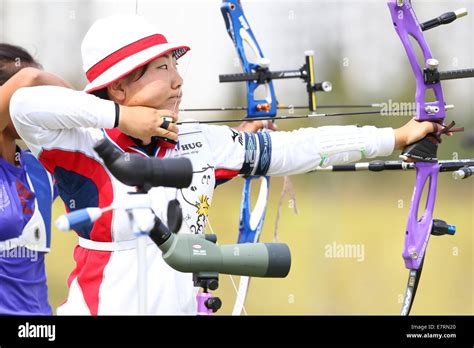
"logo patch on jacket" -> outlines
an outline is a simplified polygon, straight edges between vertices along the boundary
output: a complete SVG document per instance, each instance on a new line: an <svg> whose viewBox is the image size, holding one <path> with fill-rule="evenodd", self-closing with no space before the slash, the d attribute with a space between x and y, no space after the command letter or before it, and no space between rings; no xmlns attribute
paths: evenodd
<svg viewBox="0 0 474 348"><path fill-rule="evenodd" d="M187 144L184 144L180 146L180 150L185 151L196 150L194 149L202 148L202 143L198 141L198 142L191 143Z"/></svg>

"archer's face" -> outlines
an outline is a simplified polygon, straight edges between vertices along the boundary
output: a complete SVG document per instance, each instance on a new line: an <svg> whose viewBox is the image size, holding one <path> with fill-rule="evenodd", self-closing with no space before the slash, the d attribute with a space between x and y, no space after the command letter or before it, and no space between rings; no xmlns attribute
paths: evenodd
<svg viewBox="0 0 474 348"><path fill-rule="evenodd" d="M128 106L145 106L163 110L170 110L177 113L179 109L179 105L181 101L181 88L183 81L177 70L177 65L176 61L171 52L152 61L143 69L136 74L123 78L124 101L121 103Z"/></svg>

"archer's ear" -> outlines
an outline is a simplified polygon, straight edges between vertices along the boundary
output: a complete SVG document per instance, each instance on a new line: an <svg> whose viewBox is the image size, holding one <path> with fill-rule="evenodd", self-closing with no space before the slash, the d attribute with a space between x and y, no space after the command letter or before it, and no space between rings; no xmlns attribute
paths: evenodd
<svg viewBox="0 0 474 348"><path fill-rule="evenodd" d="M124 80L120 79L119 80L114 82L106 88L110 98L111 99L119 104L124 104L126 97L126 93L124 87L123 81Z"/></svg>

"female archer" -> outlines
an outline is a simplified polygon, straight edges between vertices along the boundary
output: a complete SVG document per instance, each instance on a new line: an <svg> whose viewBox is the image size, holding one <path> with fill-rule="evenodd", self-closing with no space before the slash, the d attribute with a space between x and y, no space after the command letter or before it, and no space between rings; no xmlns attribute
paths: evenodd
<svg viewBox="0 0 474 348"><path fill-rule="evenodd" d="M179 233L202 233L215 186L239 175L261 175L280 176L304 173L317 167L356 161L364 157L388 156L394 151L418 140L437 129L432 123L411 121L399 129L349 126L334 126L315 128L305 128L290 132L252 133L233 130L226 126L212 126L197 124L176 125L183 81L177 70L177 60L189 51L189 47L168 42L165 36L141 17L132 15L118 15L99 20L92 25L81 44L84 69L89 82L83 92L57 87L35 87L18 90L11 100L11 112L16 129L33 153L56 179L59 194L70 211L92 206L106 207L115 200L125 199L134 189L119 182L108 172L93 148L98 138L107 137L120 151L162 158L185 156L192 161L195 174L191 186L179 192L178 197L183 209L185 223ZM58 309L58 314L92 315L109 314L136 314L138 308L136 243L125 212L115 211L106 213L91 226L76 229L79 239L74 255L76 266L69 278L68 300ZM196 314L196 290L193 286L191 275L174 271L162 260L160 250L150 241L147 249L148 281L148 314ZM150 191L163 203L154 210L162 213L159 217L166 222L166 203L177 196L173 189L155 188Z"/></svg>

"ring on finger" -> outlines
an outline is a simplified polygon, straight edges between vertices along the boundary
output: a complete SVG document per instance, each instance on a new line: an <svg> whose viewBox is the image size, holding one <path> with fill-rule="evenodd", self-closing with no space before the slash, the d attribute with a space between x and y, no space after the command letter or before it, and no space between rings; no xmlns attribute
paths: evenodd
<svg viewBox="0 0 474 348"><path fill-rule="evenodd" d="M171 122L166 119L163 119L163 123L159 126L164 129L168 129L169 126Z"/></svg>

